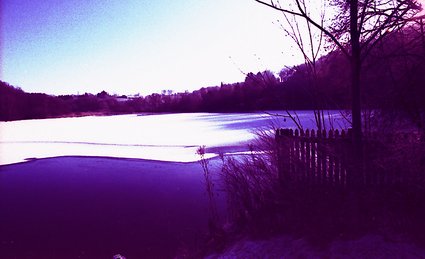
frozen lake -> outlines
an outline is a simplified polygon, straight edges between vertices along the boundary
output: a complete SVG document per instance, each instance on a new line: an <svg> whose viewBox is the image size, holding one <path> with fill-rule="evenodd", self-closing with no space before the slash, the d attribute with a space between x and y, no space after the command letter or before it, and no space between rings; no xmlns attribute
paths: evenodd
<svg viewBox="0 0 425 259"><path fill-rule="evenodd" d="M242 152L248 149L247 143L254 138L256 129L271 129L275 127L296 127L291 121L282 117L274 117L264 113L236 114L188 113L190 114L133 115L69 118L0 122L0 212L0 255L6 258L111 258L118 253L130 258L171 258L175 255L194 248L206 241L210 216L209 200L206 192L203 172L199 163L179 163L199 160L196 149L203 144L210 149L209 157L217 156L216 152ZM226 197L217 181L215 200L221 219L225 221L226 209ZM314 124L311 112L298 112L306 128ZM213 173L219 172L219 161L213 160L210 167ZM18 163L32 158L44 158L25 163ZM140 159L113 159L105 157L134 158ZM341 120L339 114L335 113L336 120ZM160 160L149 161L141 159Z"/></svg>
<svg viewBox="0 0 425 259"><path fill-rule="evenodd" d="M65 156L93 156L150 159L164 161L189 162L198 160L196 153L198 147L204 145L214 151L221 150L228 152L239 152L247 149L247 143L256 137L254 133L257 129L271 129L275 127L295 127L294 123L288 118L273 116L266 113L236 113L232 114L216 113L186 113L184 114L137 115L97 116L4 122L0 122L0 165L11 164L37 158L43 158ZM312 111L299 111L298 114L305 128L314 128L314 117ZM347 126L339 112L329 112L336 127L341 128ZM206 157L212 157L218 155L217 153L208 153Z"/></svg>

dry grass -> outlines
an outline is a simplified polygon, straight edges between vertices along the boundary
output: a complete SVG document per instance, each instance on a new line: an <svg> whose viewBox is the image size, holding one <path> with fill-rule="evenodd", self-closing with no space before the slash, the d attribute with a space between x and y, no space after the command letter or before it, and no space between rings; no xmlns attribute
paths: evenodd
<svg viewBox="0 0 425 259"><path fill-rule="evenodd" d="M222 177L228 198L230 215L235 231L264 236L283 233L304 238L315 244L325 246L334 240L358 238L364 235L372 233L392 238L401 236L405 240L417 242L424 246L425 234L425 192L423 179L425 155L423 145L417 141L408 142L403 139L390 142L377 138L375 148L365 160L373 168L379 168L380 172L386 174L406 174L410 179L409 184L397 184L373 186L362 186L355 189L316 185L307 185L296 182L283 186L279 182L276 163L276 150L274 138L262 131L256 143L251 146L251 151L249 155L230 157L222 157L223 161ZM256 152L259 150L267 150L264 152Z"/></svg>

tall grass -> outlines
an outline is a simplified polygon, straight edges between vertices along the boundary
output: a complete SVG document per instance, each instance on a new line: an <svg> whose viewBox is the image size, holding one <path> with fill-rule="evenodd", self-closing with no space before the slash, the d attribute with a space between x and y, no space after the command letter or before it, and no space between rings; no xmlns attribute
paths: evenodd
<svg viewBox="0 0 425 259"><path fill-rule="evenodd" d="M199 255L207 253L213 250L221 250L226 243L226 237L225 233L223 229L223 224L220 219L217 206L215 182L214 176L210 166L210 159L205 158L205 154L206 146L201 146L197 149L197 153L200 158L199 162L201 165L204 176L204 180L205 188L208 199L208 208L209 212L208 227L208 232L206 238L206 242L197 252L199 254L191 256L195 258L201 256Z"/></svg>
<svg viewBox="0 0 425 259"><path fill-rule="evenodd" d="M276 144L269 131L264 130L257 133L257 139L249 145L250 152L248 154L232 156L220 156L223 162L221 176L227 196L228 204L228 213L235 229L242 230L247 228L251 232L273 231L273 226L268 226L268 222L275 221L274 217L279 215L275 209L279 209L279 201L281 203L280 188L277 169L276 154Z"/></svg>
<svg viewBox="0 0 425 259"><path fill-rule="evenodd" d="M385 174L408 174L412 178L407 185L399 184L372 186L359 186L353 189L329 185L309 185L295 181L281 186L278 176L277 168L276 143L269 131L260 131L256 141L250 147L251 151L248 155L228 156L222 156L223 165L221 174L228 200L230 217L236 230L240 232L256 235L270 235L280 233L285 233L304 238L321 245L336 239L356 238L367 233L380 234L390 238L401 237L421 243L425 246L425 191L423 179L424 172L425 150L420 140L408 142L403 139L390 141L384 138L375 138L375 147L366 147L374 150L368 153L374 156L365 158L365 163L371 164L371 168L378 168Z"/></svg>

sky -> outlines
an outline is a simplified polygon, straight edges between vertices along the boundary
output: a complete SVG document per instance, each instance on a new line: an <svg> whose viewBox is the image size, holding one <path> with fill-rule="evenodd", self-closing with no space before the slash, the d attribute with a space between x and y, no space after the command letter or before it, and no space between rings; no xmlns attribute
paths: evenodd
<svg viewBox="0 0 425 259"><path fill-rule="evenodd" d="M169 89L175 92L190 91L210 86L243 81L247 72L256 72L268 69L277 72L284 67L301 63L302 58L289 39L285 38L282 30L275 23L280 14L251 0L115 0L1 0L1 32L0 79L29 92L41 92L52 94L98 93L104 90L112 94L140 94L144 95Z"/></svg>
<svg viewBox="0 0 425 259"><path fill-rule="evenodd" d="M210 86L243 81L247 73L268 70L279 72L282 68L303 63L303 57L290 38L286 37L276 21L282 18L281 14L252 0L0 0L0 80L21 88L28 92L42 92L55 95L66 94L98 93L104 90L112 94L140 94L145 95L170 89L176 92L191 91Z"/></svg>

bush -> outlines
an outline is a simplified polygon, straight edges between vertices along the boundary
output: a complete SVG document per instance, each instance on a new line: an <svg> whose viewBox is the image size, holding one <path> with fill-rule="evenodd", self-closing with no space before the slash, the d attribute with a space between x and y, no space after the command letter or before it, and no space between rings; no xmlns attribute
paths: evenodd
<svg viewBox="0 0 425 259"><path fill-rule="evenodd" d="M373 184L365 183L359 186L341 186L293 181L284 185L280 184L277 168L276 145L272 135L261 132L256 143L250 146L250 154L227 157L223 156L222 178L228 198L229 214L236 231L257 235L269 235L283 233L301 237L320 245L325 245L336 239L347 239L356 238L369 233L379 234L389 238L400 237L421 242L425 241L425 202L425 191L423 179L424 171L424 150L419 138L414 137L410 142L405 139L394 139L376 138L373 146L365 145L366 156L364 162L369 170L377 170L387 178L395 174L405 174L407 181L391 181Z"/></svg>

